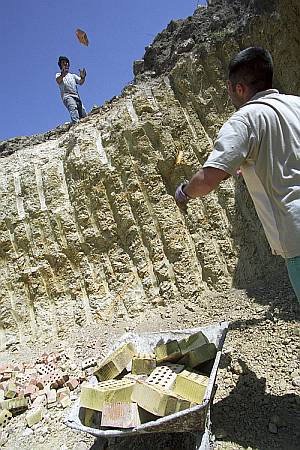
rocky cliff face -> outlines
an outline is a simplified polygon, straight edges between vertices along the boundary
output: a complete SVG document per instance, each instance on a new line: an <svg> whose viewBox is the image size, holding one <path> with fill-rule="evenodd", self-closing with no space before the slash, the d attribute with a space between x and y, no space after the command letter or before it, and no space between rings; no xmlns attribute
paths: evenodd
<svg viewBox="0 0 300 450"><path fill-rule="evenodd" d="M1 143L0 188L1 193L0 220L0 337L2 347L17 339L24 343L32 341L46 341L88 324L100 324L109 317L136 317L141 310L158 311L164 306L172 308L202 301L211 292L234 286L240 287L264 278L269 280L282 269L282 262L272 256L242 180L229 180L208 197L192 201L186 217L176 207L173 196L176 185L182 180L189 177L206 159L218 130L233 110L228 101L225 84L227 63L234 52L248 45L263 45L273 53L276 72L276 84L282 91L299 93L300 85L298 56L300 51L299 6L297 1L223 1L216 0L207 8L198 7L193 16L182 21L171 22L149 47L136 72L135 81L124 89L122 96L113 99L74 126L64 126L45 135L14 139Z"/></svg>

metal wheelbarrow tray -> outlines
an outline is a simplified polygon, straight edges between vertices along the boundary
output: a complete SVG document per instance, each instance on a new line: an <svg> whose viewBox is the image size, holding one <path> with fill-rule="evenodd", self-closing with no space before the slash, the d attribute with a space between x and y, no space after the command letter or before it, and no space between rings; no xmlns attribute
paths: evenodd
<svg viewBox="0 0 300 450"><path fill-rule="evenodd" d="M66 425L75 430L88 433L96 437L108 438L131 436L146 433L153 433L194 432L198 433L207 431L207 418L209 411L210 404L214 394L216 377L224 342L228 327L228 322L221 322L221 323L197 328L178 330L172 330L148 333L141 333L137 334L132 332L126 333L117 340L113 345L109 354L126 342L132 342L135 346L137 351L143 353L150 353L158 343L165 343L169 340L185 338L194 333L201 331L205 334L209 341L216 345L217 351L204 398L202 404L193 407L149 422L144 423L135 428L127 429L100 429L88 427L83 425L80 419L80 409L79 400L74 404L64 422Z"/></svg>

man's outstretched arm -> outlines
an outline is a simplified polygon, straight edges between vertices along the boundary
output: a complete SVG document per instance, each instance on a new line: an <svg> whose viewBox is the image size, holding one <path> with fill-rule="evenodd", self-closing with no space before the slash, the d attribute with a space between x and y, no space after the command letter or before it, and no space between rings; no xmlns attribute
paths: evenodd
<svg viewBox="0 0 300 450"><path fill-rule="evenodd" d="M177 204L181 209L186 210L187 203L191 199L206 195L213 190L217 188L221 181L225 180L231 176L230 174L220 169L212 167L207 167L198 170L193 176L189 182L185 182L178 186L175 193L175 199Z"/></svg>
<svg viewBox="0 0 300 450"><path fill-rule="evenodd" d="M86 76L86 69L84 68L79 70L80 74L80 81L77 83L80 85L84 84Z"/></svg>

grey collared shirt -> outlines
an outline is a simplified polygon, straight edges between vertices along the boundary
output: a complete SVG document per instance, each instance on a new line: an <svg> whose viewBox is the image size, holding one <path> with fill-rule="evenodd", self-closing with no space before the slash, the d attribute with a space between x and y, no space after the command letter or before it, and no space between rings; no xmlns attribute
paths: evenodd
<svg viewBox="0 0 300 450"><path fill-rule="evenodd" d="M300 98L296 96L280 94L274 88L257 94L235 113L231 117L222 127L214 144L213 150L203 167L213 167L221 169L232 175L240 168L271 247L274 254L279 254L286 258L300 256Z"/></svg>

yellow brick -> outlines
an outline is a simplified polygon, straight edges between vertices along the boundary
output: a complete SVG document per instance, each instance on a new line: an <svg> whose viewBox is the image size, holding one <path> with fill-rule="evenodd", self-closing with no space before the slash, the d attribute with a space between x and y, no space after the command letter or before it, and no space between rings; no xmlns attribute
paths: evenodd
<svg viewBox="0 0 300 450"><path fill-rule="evenodd" d="M209 342L206 336L200 331L198 332L193 334L183 339L178 342L182 355L184 355L190 351L191 351L205 344L208 344Z"/></svg>
<svg viewBox="0 0 300 450"><path fill-rule="evenodd" d="M98 411L102 411L103 406L104 402L109 403L113 403L120 402L129 403L131 400L131 396L135 383L133 380L125 379L120 380L110 380L102 382L97 385L82 385L80 397L80 406L86 408Z"/></svg>
<svg viewBox="0 0 300 450"><path fill-rule="evenodd" d="M183 364L187 367L192 368L199 366L201 364L214 358L216 354L216 348L214 344L213 343L209 343L201 346L187 353L184 357L179 360L179 364Z"/></svg>
<svg viewBox="0 0 300 450"><path fill-rule="evenodd" d="M13 398L15 399L10 399L4 400L0 402L0 406L2 409L6 409L10 411L14 415L22 412L28 408L28 400L27 398L23 398L19 399L20 398Z"/></svg>
<svg viewBox="0 0 300 450"><path fill-rule="evenodd" d="M6 409L0 411L0 428L4 428L8 423L12 416L11 412Z"/></svg>
<svg viewBox="0 0 300 450"><path fill-rule="evenodd" d="M15 397L17 392L16 391L16 385L14 383L10 383L7 388L5 392L5 398L7 399L11 399Z"/></svg>
<svg viewBox="0 0 300 450"><path fill-rule="evenodd" d="M155 353L157 363L170 361L168 362L176 361L182 356L181 353L177 340L173 340L168 342L164 344L161 344L155 347L154 351Z"/></svg>
<svg viewBox="0 0 300 450"><path fill-rule="evenodd" d="M99 381L104 381L108 380L113 379L119 375L126 367L130 363L132 359L135 354L134 346L130 343L125 343L111 354L111 355L104 360L96 370L94 374Z"/></svg>
<svg viewBox="0 0 300 450"><path fill-rule="evenodd" d="M43 407L39 407L39 408L33 410L29 412L26 416L27 425L30 427L31 427L39 422L43 419L45 411Z"/></svg>
<svg viewBox="0 0 300 450"><path fill-rule="evenodd" d="M168 366L166 362L166 365L163 365L156 368L150 375L146 380L146 382L152 384L161 386L167 389L171 389L175 381L176 377L177 374L181 372L184 368L184 366L169 363Z"/></svg>
<svg viewBox="0 0 300 450"><path fill-rule="evenodd" d="M173 389L173 391L182 397L194 403L201 404L203 400L205 394L209 379L208 377L201 375L185 370L177 375Z"/></svg>
<svg viewBox="0 0 300 450"><path fill-rule="evenodd" d="M138 375L130 373L129 373L125 375L124 376L122 379L129 379L135 381L135 382L140 381L144 381L146 380L148 376L146 374Z"/></svg>
<svg viewBox="0 0 300 450"><path fill-rule="evenodd" d="M152 385L145 382L135 384L132 396L132 401L137 403L140 407L153 414L157 416L165 416L191 407L191 402L187 401L176 394L160 386L156 385Z"/></svg>
<svg viewBox="0 0 300 450"><path fill-rule="evenodd" d="M132 374L138 375L145 374L149 374L154 370L156 366L156 362L155 355L153 354L139 354L135 356L134 356L132 360L132 371L131 369Z"/></svg>
<svg viewBox="0 0 300 450"><path fill-rule="evenodd" d="M101 421L101 412L94 410L93 410L86 408L80 408L79 412L79 416L82 423L85 426L93 428L99 428Z"/></svg>

